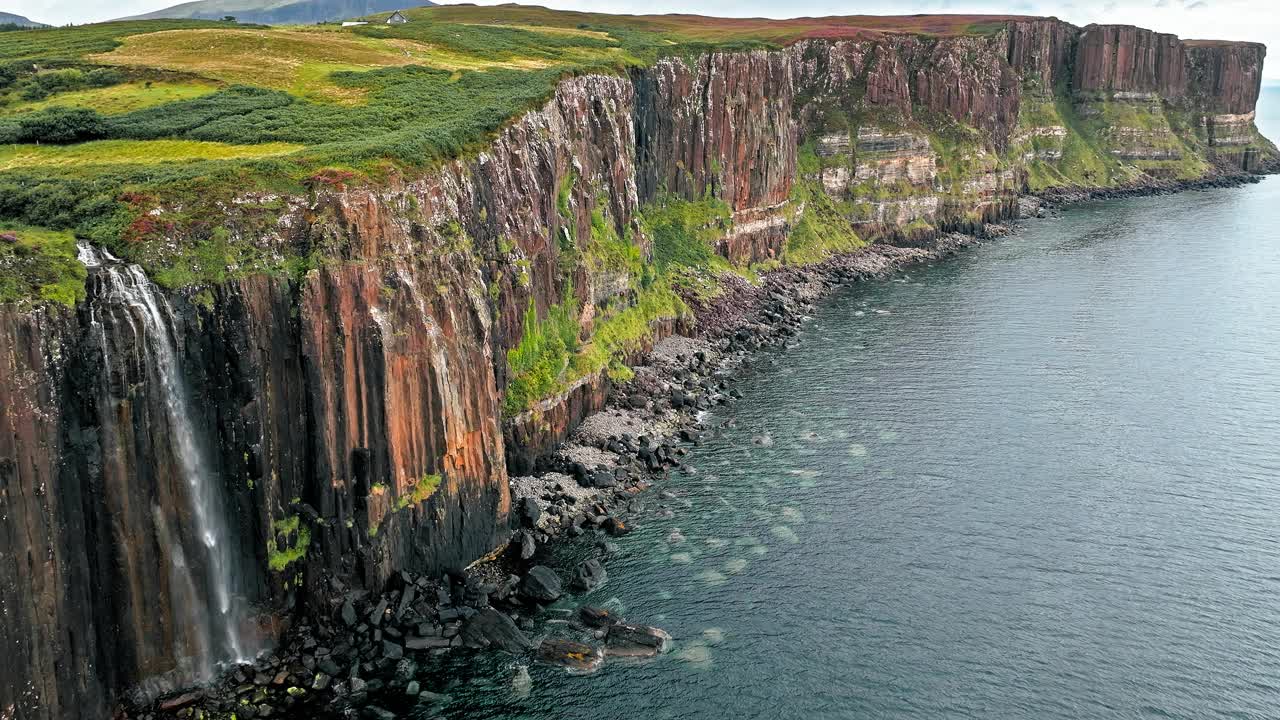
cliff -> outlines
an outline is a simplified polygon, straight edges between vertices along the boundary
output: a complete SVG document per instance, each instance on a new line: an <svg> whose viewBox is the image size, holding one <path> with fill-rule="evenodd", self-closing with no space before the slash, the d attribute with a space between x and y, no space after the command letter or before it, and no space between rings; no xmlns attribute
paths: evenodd
<svg viewBox="0 0 1280 720"><path fill-rule="evenodd" d="M402 569L435 573L463 567L503 543L509 532L508 472L527 472L605 399L630 358L686 319L680 295L720 274L810 262L872 242L920 243L951 229L971 230L1013 215L1020 195L1059 188L1133 186L1266 169L1277 155L1252 125L1265 49L1251 44L1188 42L1138 29L1020 18L987 33L937 37L888 33L800 40L781 48L666 58L620 75L591 74L562 81L548 103L508 124L484 150L420 176L389 175L372 184L325 174L305 196L247 192L217 210L230 242L296 262L292 274L245 273L215 284L163 290L124 264L86 248L87 298L74 306L0 305L0 639L0 718L100 718L130 690L191 683L209 664L265 646L294 612L332 613L348 592L382 588ZM156 207L148 217L175 229L157 253L197 241L181 222L188 208Z"/></svg>

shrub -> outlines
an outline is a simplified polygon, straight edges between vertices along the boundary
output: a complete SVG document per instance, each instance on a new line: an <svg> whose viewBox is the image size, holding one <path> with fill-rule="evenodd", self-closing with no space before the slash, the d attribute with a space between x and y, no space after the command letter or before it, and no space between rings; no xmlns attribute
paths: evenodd
<svg viewBox="0 0 1280 720"><path fill-rule="evenodd" d="M43 111L22 116L16 123L16 137L11 141L18 143L35 143L68 144L106 137L107 128L104 118L95 111L84 108L51 107Z"/></svg>

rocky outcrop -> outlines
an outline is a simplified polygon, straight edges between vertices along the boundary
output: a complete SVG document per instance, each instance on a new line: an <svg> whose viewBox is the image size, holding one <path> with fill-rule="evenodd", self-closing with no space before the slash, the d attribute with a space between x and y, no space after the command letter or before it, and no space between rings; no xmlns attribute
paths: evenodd
<svg viewBox="0 0 1280 720"><path fill-rule="evenodd" d="M1090 25L1083 30L1077 42L1073 87L1076 92L1128 92L1155 93L1168 100L1179 100L1186 92L1187 63L1185 45L1175 36L1130 26L1108 25Z"/></svg>
<svg viewBox="0 0 1280 720"><path fill-rule="evenodd" d="M1022 80L1025 88L1031 92L1046 95L1052 94L1057 87L1069 83L1079 29L1056 18L1010 21L1005 32L1007 45L1006 58L1009 64Z"/></svg>
<svg viewBox="0 0 1280 720"><path fill-rule="evenodd" d="M1188 95L1206 112L1219 115L1247 115L1254 112L1260 92L1263 66L1266 53L1265 45L1253 43L1230 43L1194 40L1185 42L1188 67L1186 75L1189 87Z"/></svg>

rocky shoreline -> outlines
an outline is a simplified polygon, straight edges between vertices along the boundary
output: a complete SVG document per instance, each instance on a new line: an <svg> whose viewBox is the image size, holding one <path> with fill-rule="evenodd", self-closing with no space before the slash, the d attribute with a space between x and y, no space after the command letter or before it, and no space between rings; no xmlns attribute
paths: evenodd
<svg viewBox="0 0 1280 720"><path fill-rule="evenodd" d="M607 408L587 418L560 450L540 463L541 475L511 477L512 518L520 524L509 543L473 566L434 578L401 572L380 596L338 588L329 611L295 621L276 649L251 664L233 669L211 686L132 708L122 716L147 720L175 718L363 717L384 720L400 716L416 705L429 709L446 699L415 681L420 661L460 649L503 651L580 672L592 672L610 657L649 657L665 651L671 638L661 629L624 620L601 608L582 605L566 627L536 641L538 612L567 593L584 593L604 582L612 538L629 533L631 519L645 510L641 496L658 478L683 467L685 458L710 430L700 422L701 412L741 397L734 388L736 373L761 349L784 344L796 335L814 305L843 285L888 277L906 268L947 259L986 239L1008 233L1004 225L986 225L976 235L947 234L925 247L874 245L809 266L779 268L762 275L757 285L732 274L721 279L720 292L711 299L687 292L696 333L665 337L634 367L635 377L613 389ZM1022 199L1019 215L1030 218L1088 200L1154 195L1259 182L1258 175L1225 175L1194 182L1153 184L1103 190L1063 190ZM544 563L557 539L595 535L594 552L566 578ZM659 515L674 497L664 492L655 499Z"/></svg>

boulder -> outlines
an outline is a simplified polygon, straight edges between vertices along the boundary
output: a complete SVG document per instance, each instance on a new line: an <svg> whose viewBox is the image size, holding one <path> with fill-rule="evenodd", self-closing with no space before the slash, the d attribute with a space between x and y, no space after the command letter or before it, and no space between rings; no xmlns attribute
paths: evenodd
<svg viewBox="0 0 1280 720"><path fill-rule="evenodd" d="M480 612L465 623L460 634L462 642L468 648L493 648L516 654L528 651L533 644L508 616L491 608Z"/></svg>
<svg viewBox="0 0 1280 720"><path fill-rule="evenodd" d="M405 647L414 651L424 651L439 648L445 648L450 647L451 643L450 639L442 636L428 636L426 637L411 637L406 639L405 643Z"/></svg>
<svg viewBox="0 0 1280 720"><path fill-rule="evenodd" d="M193 704L202 698L203 694L199 691L191 691L165 700L160 703L159 709L164 712L173 712L181 709Z"/></svg>
<svg viewBox="0 0 1280 720"><path fill-rule="evenodd" d="M545 638L538 649L538 659L549 664L560 666L579 672L593 672L599 668L603 662L604 657L600 648L574 641L560 638Z"/></svg>
<svg viewBox="0 0 1280 720"><path fill-rule="evenodd" d="M524 595L538 602L550 603L558 599L562 593L562 583L555 571L548 567L540 565L532 567L522 581L521 590Z"/></svg>
<svg viewBox="0 0 1280 720"><path fill-rule="evenodd" d="M529 560L536 554L537 548L536 540L531 532L521 532L519 551L521 560Z"/></svg>
<svg viewBox="0 0 1280 720"><path fill-rule="evenodd" d="M536 500L530 496L521 501L519 508L520 517L525 526L531 528L536 527L542 515L542 511Z"/></svg>
<svg viewBox="0 0 1280 720"><path fill-rule="evenodd" d="M606 639L607 653L612 656L633 657L652 657L668 650L672 637L666 632L656 627L616 623L608 627Z"/></svg>
<svg viewBox="0 0 1280 720"><path fill-rule="evenodd" d="M588 592L604 583L607 579L607 573L601 562L595 558L591 558L580 564L576 570L571 586L576 590L582 592Z"/></svg>
<svg viewBox="0 0 1280 720"><path fill-rule="evenodd" d="M384 640L382 645L383 657L384 657L390 660L400 660L403 656L403 648L399 645L390 641Z"/></svg>
<svg viewBox="0 0 1280 720"><path fill-rule="evenodd" d="M617 621L610 611L600 607L584 605L579 608L579 616L581 620L587 627L596 628L600 628L607 627Z"/></svg>

